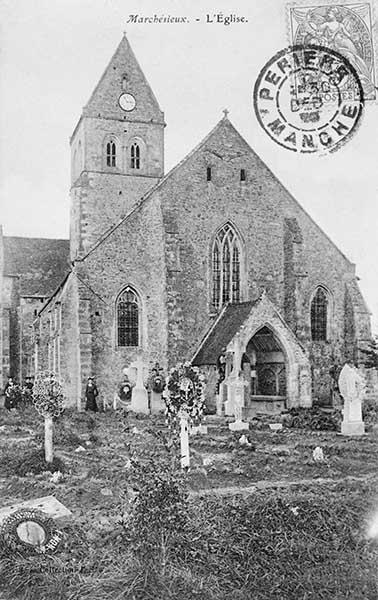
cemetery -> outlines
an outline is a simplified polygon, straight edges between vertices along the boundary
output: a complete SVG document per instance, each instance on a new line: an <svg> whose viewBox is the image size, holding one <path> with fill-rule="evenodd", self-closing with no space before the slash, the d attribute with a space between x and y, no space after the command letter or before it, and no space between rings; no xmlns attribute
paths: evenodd
<svg viewBox="0 0 378 600"><path fill-rule="evenodd" d="M204 393L206 383L199 370L187 363L176 366L153 395L137 366L130 399L105 405L106 410L81 412L65 407L58 378L42 373L35 383L32 401L23 402L11 410L0 409L0 597L5 600L83 599L88 600L123 598L133 600L151 598L250 599L375 599L377 595L378 522L377 489L378 419L371 405L364 403L364 378L351 366L346 365L340 374L339 387L344 396L341 407L324 411L317 407L292 409L276 415L259 414L246 420L243 410L243 393L234 393L233 415L208 413ZM152 410L152 400L161 410Z"/></svg>
<svg viewBox="0 0 378 600"><path fill-rule="evenodd" d="M225 108L203 138L202 110L198 104L193 130L200 142L169 171L165 172L165 116L125 33L83 109L70 137L70 239L9 236L0 231L0 396L0 600L378 600L378 344L372 344L371 314L360 289L356 267L323 231L284 185L248 141L249 123L243 134L232 123ZM50 76L59 68L49 65L45 96L49 98ZM66 36L64 63L74 47ZM40 181L53 169L43 161ZM151 76L161 56L153 50ZM52 155L51 135L43 149ZM175 99L184 123L189 119ZM33 141L33 155L44 156ZM55 61L55 51L43 57Z"/></svg>

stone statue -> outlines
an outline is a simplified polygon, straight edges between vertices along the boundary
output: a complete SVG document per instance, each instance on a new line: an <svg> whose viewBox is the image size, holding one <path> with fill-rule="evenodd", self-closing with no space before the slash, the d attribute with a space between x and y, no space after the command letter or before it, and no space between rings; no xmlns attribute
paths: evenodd
<svg viewBox="0 0 378 600"><path fill-rule="evenodd" d="M339 378L339 390L344 400L343 415L343 421L341 427L341 433L345 435L360 435L364 434L365 430L364 424L362 418L362 400L365 393L365 380L357 368L346 363L342 369Z"/></svg>

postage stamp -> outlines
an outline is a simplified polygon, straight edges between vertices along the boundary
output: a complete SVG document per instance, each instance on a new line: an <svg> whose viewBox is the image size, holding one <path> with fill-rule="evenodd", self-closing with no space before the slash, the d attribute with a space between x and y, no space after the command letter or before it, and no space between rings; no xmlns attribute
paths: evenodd
<svg viewBox="0 0 378 600"><path fill-rule="evenodd" d="M319 4L288 4L289 40L292 45L317 45L329 48L343 55L356 70L363 88L365 100L375 100L377 96L377 68L377 49L376 45L377 26L374 22L373 10L369 2L349 4L334 3L330 4L326 0Z"/></svg>
<svg viewBox="0 0 378 600"><path fill-rule="evenodd" d="M334 152L347 142L358 128L363 113L364 101L364 91L358 74L355 68L343 55L329 48L316 45L297 45L278 52L262 69L255 84L253 96L254 108L258 121L270 138L283 147L294 152L309 154Z"/></svg>

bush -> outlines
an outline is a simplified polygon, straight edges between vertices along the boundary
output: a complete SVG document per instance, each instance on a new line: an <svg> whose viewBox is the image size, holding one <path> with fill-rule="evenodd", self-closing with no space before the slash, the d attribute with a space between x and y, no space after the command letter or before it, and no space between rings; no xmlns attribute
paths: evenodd
<svg viewBox="0 0 378 600"><path fill-rule="evenodd" d="M134 460L132 462L132 480L138 492L132 503L131 512L123 521L123 525L126 539L130 544L137 557L148 563L150 560L159 561L164 571L168 556L173 549L178 547L183 538L188 518L188 497L185 480L182 473L171 468L168 464L158 463L151 459L144 463Z"/></svg>
<svg viewBox="0 0 378 600"><path fill-rule="evenodd" d="M283 422L284 426L289 427L317 431L322 430L331 431L335 431L339 430L341 421L341 411L337 409L334 409L330 412L322 410L316 406L311 408L293 408L289 410L288 414L284 416Z"/></svg>
<svg viewBox="0 0 378 600"><path fill-rule="evenodd" d="M362 403L362 417L364 421L367 428L371 428L373 425L378 424L378 401L371 399L365 399Z"/></svg>
<svg viewBox="0 0 378 600"><path fill-rule="evenodd" d="M52 473L56 471L65 472L66 468L64 462L58 457L54 457L52 463L48 463L45 461L44 450L36 449L20 456L14 457L14 455L2 456L1 462L3 466L2 471L7 475L17 475L24 478L29 473L38 474L47 471Z"/></svg>

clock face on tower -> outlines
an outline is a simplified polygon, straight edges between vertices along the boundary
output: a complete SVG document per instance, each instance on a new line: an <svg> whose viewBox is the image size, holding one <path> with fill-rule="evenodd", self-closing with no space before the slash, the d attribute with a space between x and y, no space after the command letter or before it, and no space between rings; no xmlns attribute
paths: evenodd
<svg viewBox="0 0 378 600"><path fill-rule="evenodd" d="M118 102L119 102L120 107L125 111L131 111L135 108L136 104L136 101L133 95L129 93L123 93L119 98Z"/></svg>

